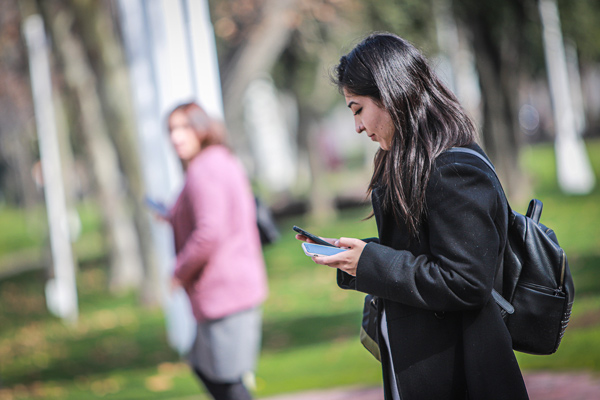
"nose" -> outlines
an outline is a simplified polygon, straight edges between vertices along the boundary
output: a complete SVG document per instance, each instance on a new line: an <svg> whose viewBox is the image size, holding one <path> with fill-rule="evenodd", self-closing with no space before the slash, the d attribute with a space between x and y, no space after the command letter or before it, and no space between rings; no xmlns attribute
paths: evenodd
<svg viewBox="0 0 600 400"><path fill-rule="evenodd" d="M358 134L362 133L364 131L364 127L362 123L359 121L355 121L355 129Z"/></svg>

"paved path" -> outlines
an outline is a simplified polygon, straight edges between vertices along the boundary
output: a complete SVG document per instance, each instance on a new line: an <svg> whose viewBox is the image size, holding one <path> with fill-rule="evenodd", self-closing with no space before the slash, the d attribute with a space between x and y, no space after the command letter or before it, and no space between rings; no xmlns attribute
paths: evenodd
<svg viewBox="0 0 600 400"><path fill-rule="evenodd" d="M525 380L531 400L600 400L600 376L584 373L536 373L525 374ZM263 400L383 400L383 392L381 388L364 388L357 387L319 391L311 391L270 397Z"/></svg>
<svg viewBox="0 0 600 400"><path fill-rule="evenodd" d="M525 374L525 380L531 400L600 400L600 376L582 372L580 373L546 373L541 372Z"/></svg>
<svg viewBox="0 0 600 400"><path fill-rule="evenodd" d="M310 391L294 394L282 395L268 398L263 400L383 400L383 391L381 387L373 388L351 388L334 389L319 391Z"/></svg>

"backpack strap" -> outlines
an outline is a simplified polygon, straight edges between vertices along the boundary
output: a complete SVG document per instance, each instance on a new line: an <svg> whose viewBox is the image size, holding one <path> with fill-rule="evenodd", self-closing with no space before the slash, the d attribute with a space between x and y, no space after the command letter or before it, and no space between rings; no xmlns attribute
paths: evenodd
<svg viewBox="0 0 600 400"><path fill-rule="evenodd" d="M445 152L458 153L463 153L470 154L477 157L485 163L492 171L496 177L499 182L499 180L494 167L488 159L482 155L478 152L469 148L459 147L454 147L447 150ZM513 306L499 293L494 289L492 289L492 296L497 304L498 304L503 311L509 314L513 314L515 310ZM504 191L502 191L504 197L508 208L509 218L509 224L514 215ZM541 207L539 207L539 212L541 215Z"/></svg>
<svg viewBox="0 0 600 400"><path fill-rule="evenodd" d="M543 204L540 200L534 199L530 201L526 215L527 217L531 218L534 222L539 223L540 218L542 212ZM447 150L447 152L458 153L463 153L470 154L479 158L496 174L496 178L498 179L494 166L482 155L476 151L469 148L455 147ZM507 203L509 210L509 221L513 221L514 215L505 194L503 193Z"/></svg>
<svg viewBox="0 0 600 400"><path fill-rule="evenodd" d="M455 153L463 153L470 154L479 158L480 159L496 174L496 172L494 166L482 155L478 152L469 148L459 147L454 147L447 150L446 151L446 152Z"/></svg>
<svg viewBox="0 0 600 400"><path fill-rule="evenodd" d="M492 171L496 177L499 183L500 181L497 175L494 167L488 159L478 152L469 148L459 147L452 147L444 152L457 153L461 153L473 155L483 161ZM509 220L509 225L514 219L514 215L505 193L502 189L503 198L504 197L508 208ZM541 207L539 207L539 212L541 215Z"/></svg>
<svg viewBox="0 0 600 400"><path fill-rule="evenodd" d="M536 199L532 199L530 203L527 211L526 216L530 218L538 224L541 216L543 205L541 201Z"/></svg>

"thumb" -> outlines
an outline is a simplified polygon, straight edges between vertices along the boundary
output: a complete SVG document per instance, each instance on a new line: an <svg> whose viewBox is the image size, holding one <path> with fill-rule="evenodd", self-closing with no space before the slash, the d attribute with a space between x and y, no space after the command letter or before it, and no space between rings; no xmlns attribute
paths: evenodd
<svg viewBox="0 0 600 400"><path fill-rule="evenodd" d="M356 245L356 241L359 239L350 238L342 237L336 241L335 244L336 246L340 247L351 248Z"/></svg>

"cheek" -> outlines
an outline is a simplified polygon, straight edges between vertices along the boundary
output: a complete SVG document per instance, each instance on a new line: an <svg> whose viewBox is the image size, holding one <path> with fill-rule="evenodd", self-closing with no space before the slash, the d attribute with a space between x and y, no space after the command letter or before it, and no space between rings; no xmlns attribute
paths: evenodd
<svg viewBox="0 0 600 400"><path fill-rule="evenodd" d="M198 140L194 132L190 130L187 129L182 132L182 140L188 145L192 145Z"/></svg>
<svg viewBox="0 0 600 400"><path fill-rule="evenodd" d="M382 122L379 127L381 134L382 138L386 143L388 148L392 146L391 145L393 138L395 130L394 126L391 120L385 120L387 121L382 121Z"/></svg>
<svg viewBox="0 0 600 400"><path fill-rule="evenodd" d="M180 140L180 132L176 129L170 132L169 138L171 142L171 143L175 144L176 143Z"/></svg>

